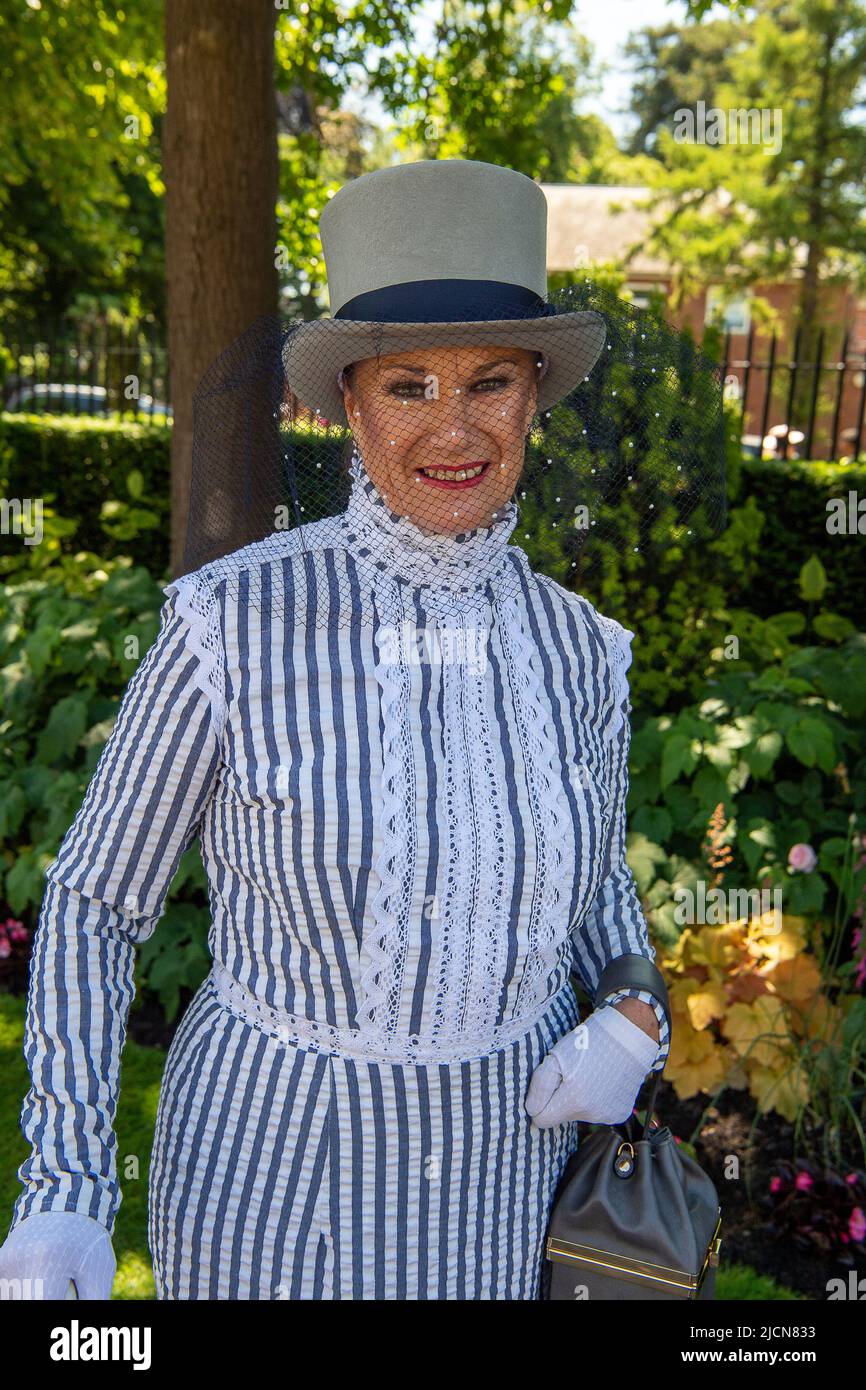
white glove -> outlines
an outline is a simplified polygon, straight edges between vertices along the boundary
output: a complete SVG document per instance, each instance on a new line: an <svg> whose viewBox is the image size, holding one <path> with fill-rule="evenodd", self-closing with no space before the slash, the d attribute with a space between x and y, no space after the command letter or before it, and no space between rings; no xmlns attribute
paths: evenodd
<svg viewBox="0 0 866 1390"><path fill-rule="evenodd" d="M547 1128L573 1121L607 1124L620 1124L630 1117L641 1085L658 1054L658 1043L613 1006L605 1006L590 1014L585 1022L562 1037L533 1072L525 1100L525 1109L538 1127Z"/></svg>
<svg viewBox="0 0 866 1390"><path fill-rule="evenodd" d="M6 1285L7 1297L25 1299L63 1300L72 1295L69 1287L72 1280L78 1299L105 1300L110 1299L116 1264L111 1238L106 1228L90 1217L76 1212L48 1211L27 1216L13 1229L0 1249L0 1279L14 1282Z"/></svg>

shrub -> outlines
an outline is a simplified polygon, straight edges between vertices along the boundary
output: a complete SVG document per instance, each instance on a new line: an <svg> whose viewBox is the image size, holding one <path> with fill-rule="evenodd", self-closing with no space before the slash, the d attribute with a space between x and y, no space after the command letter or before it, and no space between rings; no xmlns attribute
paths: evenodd
<svg viewBox="0 0 866 1390"><path fill-rule="evenodd" d="M1 414L0 419L0 494L7 497L39 499L69 521L59 538L64 554L86 549L108 560L131 555L133 563L157 575L165 572L169 563L170 431L165 426L80 417Z"/></svg>
<svg viewBox="0 0 866 1390"><path fill-rule="evenodd" d="M44 891L44 873L80 806L132 673L156 636L164 594L154 578L127 557L105 560L87 550L70 557L61 548L70 524L47 513L43 542L0 560L4 581L0 591L0 721L4 734L0 781L0 891L14 914L37 913ZM138 978L157 993L169 1018L176 1010L181 985L194 989L207 971L206 939L208 923L204 877L197 845L182 859L156 941L142 949Z"/></svg>
<svg viewBox="0 0 866 1390"><path fill-rule="evenodd" d="M773 1108L804 1130L822 1125L827 1149L837 1157L850 1130L863 1142L866 1002L857 992L863 979L861 932L852 930L866 886L863 850L866 819L866 640L845 620L822 610L809 621L802 613L785 613L764 621L742 611L731 614L733 643L716 651L702 699L675 715L647 718L632 735L629 857L659 949L673 978L674 1038L667 1073L681 1097L729 1086L748 1087L762 1110ZM810 645L795 646L793 639L806 635ZM746 900L745 913L728 909Z"/></svg>

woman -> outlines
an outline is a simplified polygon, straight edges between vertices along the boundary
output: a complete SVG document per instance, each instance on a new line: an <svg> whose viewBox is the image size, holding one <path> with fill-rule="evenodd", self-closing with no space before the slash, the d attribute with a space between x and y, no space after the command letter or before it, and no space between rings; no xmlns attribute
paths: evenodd
<svg viewBox="0 0 866 1390"><path fill-rule="evenodd" d="M109 1240L119 1199L112 1127L136 944L153 933L181 855L198 833L209 884L213 969L185 1013L166 1058L150 1172L150 1241L159 1298L537 1299L548 1211L581 1121L619 1122L629 1115L646 1072L663 1065L669 1039L659 1001L637 989L605 998L582 1026L568 977L573 966L592 996L605 963L625 952L653 955L624 848L631 633L532 567L511 539L519 515L514 498L534 422L586 378L604 347L605 320L594 312L554 314L545 303L545 197L529 178L494 166L449 159L378 171L342 188L320 218L334 316L281 335L278 400L287 389L334 424L349 423L354 443L348 507L306 522L299 496L321 463L310 434L305 466L288 468L298 525L226 552L167 585L160 633L134 676L82 807L50 869L33 961L26 1050L32 1081L21 1123L32 1146L0 1272L42 1278L58 1297L72 1279L80 1297L109 1297L113 1263ZM238 356L200 393L197 430L230 451L243 438L205 410L238 389ZM229 452L208 459L208 527L238 460Z"/></svg>

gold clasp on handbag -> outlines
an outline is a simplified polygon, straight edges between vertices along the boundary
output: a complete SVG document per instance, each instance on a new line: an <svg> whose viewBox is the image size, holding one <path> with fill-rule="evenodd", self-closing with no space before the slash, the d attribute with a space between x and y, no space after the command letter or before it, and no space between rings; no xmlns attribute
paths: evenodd
<svg viewBox="0 0 866 1390"><path fill-rule="evenodd" d="M624 1178L630 1177L634 1170L635 1164L635 1152L632 1144L628 1141L624 1141L618 1148L614 1160L614 1170L617 1176Z"/></svg>

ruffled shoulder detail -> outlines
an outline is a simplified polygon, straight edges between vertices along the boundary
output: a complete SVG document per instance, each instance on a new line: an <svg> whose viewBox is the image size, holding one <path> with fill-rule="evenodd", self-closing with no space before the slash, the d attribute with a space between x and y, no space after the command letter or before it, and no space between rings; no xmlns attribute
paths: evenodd
<svg viewBox="0 0 866 1390"><path fill-rule="evenodd" d="M163 593L174 600L175 612L188 624L187 644L199 661L197 684L210 700L213 727L221 738L227 713L225 691L225 657L218 602L215 595L210 567L206 566L171 581L163 587Z"/></svg>

